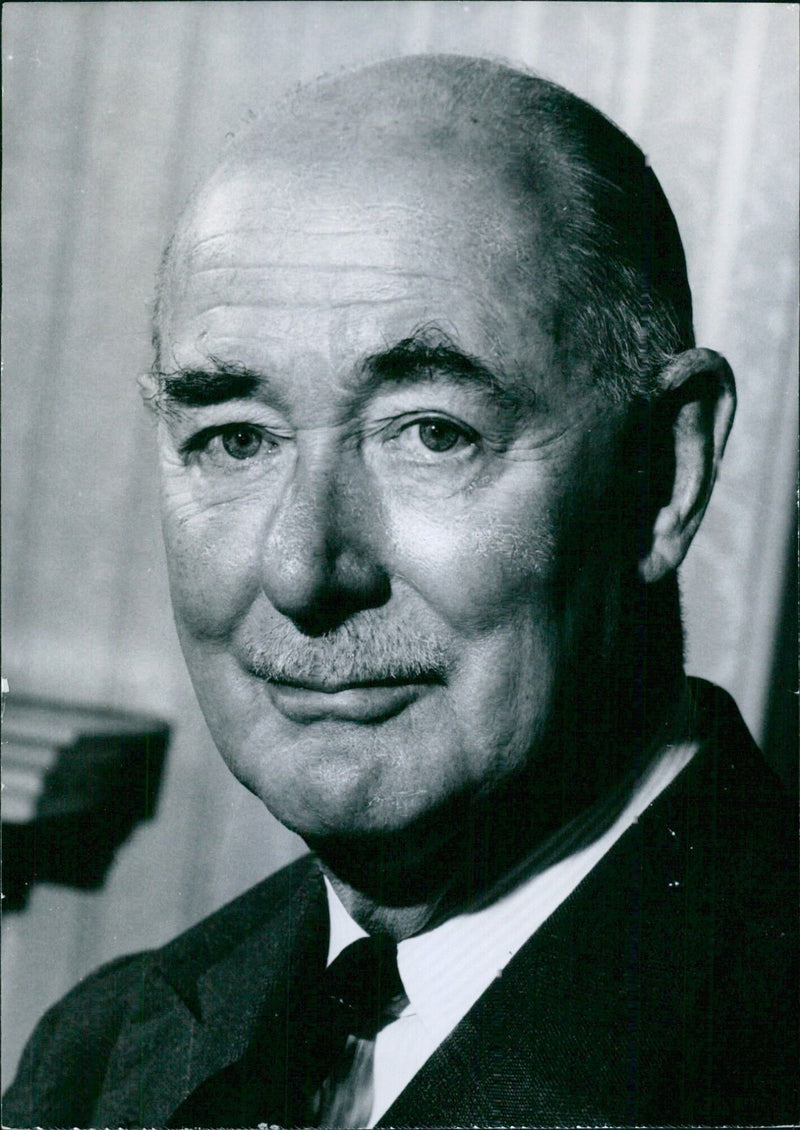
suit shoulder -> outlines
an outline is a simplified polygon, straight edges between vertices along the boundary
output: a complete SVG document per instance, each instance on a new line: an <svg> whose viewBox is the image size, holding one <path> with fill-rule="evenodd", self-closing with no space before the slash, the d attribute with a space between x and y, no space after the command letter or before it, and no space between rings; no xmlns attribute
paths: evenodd
<svg viewBox="0 0 800 1130"><path fill-rule="evenodd" d="M107 1067L126 1019L138 1008L146 1006L148 978L154 965L168 972L169 980L179 987L184 980L187 984L240 943L248 933L268 928L273 921L277 930L299 893L309 888L309 881L317 869L312 857L305 856L244 893L161 948L118 958L86 977L44 1015L26 1046L16 1077L3 1100L3 1125L13 1127L86 1125L105 1077Z"/></svg>
<svg viewBox="0 0 800 1130"><path fill-rule="evenodd" d="M707 755L698 759L696 772L686 774L691 784L686 796L698 807L705 807L708 815L723 820L724 831L731 833L737 831L751 851L755 846L768 850L771 843L780 851L788 838L795 839L796 811L778 775L768 763L754 742L732 698L723 689L693 678L691 682L697 720L697 735L708 747Z"/></svg>
<svg viewBox="0 0 800 1130"><path fill-rule="evenodd" d="M105 965L84 979L45 1013L25 1048L15 1079L4 1098L2 1108L3 1125L13 1127L81 1124L103 1076L107 1057L127 1013L138 994L148 962L148 953L121 957Z"/></svg>
<svg viewBox="0 0 800 1130"><path fill-rule="evenodd" d="M180 980L184 977L192 979L203 970L216 963L250 934L269 928L280 930L293 916L297 904L322 881L314 856L304 855L245 892L168 943L154 955L159 964Z"/></svg>

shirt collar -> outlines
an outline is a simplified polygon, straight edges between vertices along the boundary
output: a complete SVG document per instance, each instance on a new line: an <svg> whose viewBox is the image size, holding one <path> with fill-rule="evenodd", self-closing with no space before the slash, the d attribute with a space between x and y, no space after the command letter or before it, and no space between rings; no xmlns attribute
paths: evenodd
<svg viewBox="0 0 800 1130"><path fill-rule="evenodd" d="M697 742L681 741L661 747L621 801L617 789L569 824L532 855L523 868L516 869L521 879L506 894L480 909L457 915L430 930L398 943L398 968L410 1003L405 1013L416 1013L434 1043L444 1039L497 977L520 948L572 892L612 846L686 766L697 751ZM324 877L330 916L329 964L349 944L368 933L349 916L328 879Z"/></svg>
<svg viewBox="0 0 800 1130"><path fill-rule="evenodd" d="M611 803L611 820L599 835L597 830L602 824L602 803L571 827L568 853L545 863L502 897L476 911L454 916L432 930L400 942L398 949L398 966L408 998L434 1040L443 1040L503 970L516 953L566 899L620 837L691 760L697 749L697 743L688 742L668 747L641 778L621 812Z"/></svg>
<svg viewBox="0 0 800 1130"><path fill-rule="evenodd" d="M327 876L323 875L328 902L330 925L329 943L327 961L327 965L331 964L335 959L348 945L362 937L366 937L367 933L349 914L345 908Z"/></svg>

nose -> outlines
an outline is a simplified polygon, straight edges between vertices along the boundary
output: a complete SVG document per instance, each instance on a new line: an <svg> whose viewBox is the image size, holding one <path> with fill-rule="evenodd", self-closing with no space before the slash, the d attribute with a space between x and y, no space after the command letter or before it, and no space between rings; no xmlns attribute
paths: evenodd
<svg viewBox="0 0 800 1130"><path fill-rule="evenodd" d="M357 612L384 604L390 596L389 574L380 560L380 523L375 504L365 486L363 469L308 465L300 460L271 513L263 547L262 588L272 605L306 635L318 635L333 630Z"/></svg>

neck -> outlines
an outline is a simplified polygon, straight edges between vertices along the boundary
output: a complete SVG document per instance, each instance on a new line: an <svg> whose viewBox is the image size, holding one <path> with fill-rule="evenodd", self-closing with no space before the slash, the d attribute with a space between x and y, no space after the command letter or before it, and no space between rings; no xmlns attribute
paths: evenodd
<svg viewBox="0 0 800 1130"><path fill-rule="evenodd" d="M432 898L430 902L408 905L379 904L374 897L338 877L325 861L320 859L321 867L349 915L367 932L374 935L387 935L397 942L420 933L430 926L435 918L439 900Z"/></svg>

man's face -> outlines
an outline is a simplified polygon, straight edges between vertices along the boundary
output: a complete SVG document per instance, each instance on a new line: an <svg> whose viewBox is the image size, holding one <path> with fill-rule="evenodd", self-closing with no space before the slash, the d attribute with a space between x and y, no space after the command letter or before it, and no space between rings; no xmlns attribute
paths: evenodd
<svg viewBox="0 0 800 1130"><path fill-rule="evenodd" d="M596 526L614 467L621 421L581 376L560 373L549 325L555 286L535 207L520 208L492 172L448 158L412 159L405 154L390 168L365 162L347 169L245 167L216 179L185 226L161 317L161 369L168 375L159 426L164 528L177 626L193 681L213 736L231 770L283 823L316 841L328 835L403 830L422 817L447 812L450 801L495 789L534 759L554 719L558 687L576 666L595 679L597 655L585 645L601 612L612 559Z"/></svg>

